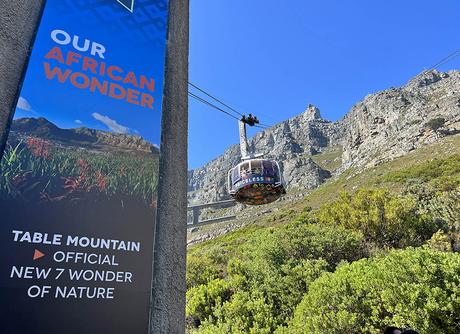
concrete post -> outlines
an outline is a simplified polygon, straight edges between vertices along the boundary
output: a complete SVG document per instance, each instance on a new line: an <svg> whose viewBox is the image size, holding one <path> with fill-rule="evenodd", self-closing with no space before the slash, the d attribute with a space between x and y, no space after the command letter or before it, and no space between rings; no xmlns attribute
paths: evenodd
<svg viewBox="0 0 460 334"><path fill-rule="evenodd" d="M44 6L45 0L13 0L11 1L2 1L0 13L0 161L2 157L8 135L8 129L13 117L13 113L19 97L19 93L21 88L35 36Z"/></svg>
<svg viewBox="0 0 460 334"><path fill-rule="evenodd" d="M194 207L192 211L193 219L193 224L197 224L199 223L200 209L199 207Z"/></svg>
<svg viewBox="0 0 460 334"><path fill-rule="evenodd" d="M188 64L189 18L189 0L170 0L165 76L165 83L163 105L161 150L157 221L155 231L154 256L154 271L152 297L152 307L151 334L185 334L185 303L186 285L185 281L186 251L187 190L187 139L188 117Z"/></svg>

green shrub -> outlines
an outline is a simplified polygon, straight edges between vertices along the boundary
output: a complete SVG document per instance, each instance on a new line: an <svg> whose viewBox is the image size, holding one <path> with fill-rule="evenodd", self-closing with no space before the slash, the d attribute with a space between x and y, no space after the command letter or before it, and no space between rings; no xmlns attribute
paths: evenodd
<svg viewBox="0 0 460 334"><path fill-rule="evenodd" d="M442 231L439 231L434 234L433 234L432 238L427 241L426 244L429 248L440 251L444 251L448 252L453 250L451 241L448 235Z"/></svg>
<svg viewBox="0 0 460 334"><path fill-rule="evenodd" d="M262 273L251 267L249 263L235 260L230 263L229 276L225 284L221 281L212 281L205 285L191 289L188 293L187 316L192 327L199 327L198 333L209 333L211 328L217 333L271 333L281 324L291 317L296 306L300 302L310 283L319 277L324 271L327 263L323 260L304 260L297 264L289 263L284 265L278 270L267 267L267 273Z"/></svg>
<svg viewBox="0 0 460 334"><path fill-rule="evenodd" d="M225 301L229 300L231 293L230 283L221 279L215 279L204 285L195 286L187 291L187 301L186 312L189 322L193 322L194 326L198 326L205 320L212 316L214 311L222 306Z"/></svg>
<svg viewBox="0 0 460 334"><path fill-rule="evenodd" d="M305 259L325 259L332 270L339 262L345 260L350 262L363 257L367 255L364 248L363 241L363 235L359 232L354 232L343 227L331 226L327 226L309 223L309 218L305 222L301 221L297 221L280 228L273 229L267 233L260 233L254 237L253 241L245 246L244 252L253 265L259 263L264 267L269 266L278 268L283 264L289 261L293 261Z"/></svg>
<svg viewBox="0 0 460 334"><path fill-rule="evenodd" d="M225 280L212 280L191 288L187 294L187 313L190 330L199 327L197 333L273 333L280 325L286 325L286 321L292 317L295 307L299 304L311 283L327 270L333 270L340 261L353 261L366 255L363 246L363 240L361 234L339 227L314 225L302 222L295 222L282 227L261 230L250 238L245 245L239 245L239 255L231 258L225 271Z"/></svg>
<svg viewBox="0 0 460 334"><path fill-rule="evenodd" d="M371 259L365 259L341 266L333 273L326 273L313 283L305 297L296 310L295 315L287 330L279 333L329 333L381 333L381 329L391 324L401 327L414 328L422 333L439 334L450 334L459 333L460 313L460 255L421 248L393 251L387 256L381 256Z"/></svg>
<svg viewBox="0 0 460 334"><path fill-rule="evenodd" d="M400 247L420 245L439 229L439 225L428 215L420 214L417 210L417 201L411 196L404 196L392 193L390 191L381 189L362 189L353 194L342 193L339 198L335 201L322 207L317 214L317 218L320 223L331 225L336 225L353 230L361 232L366 240L382 247Z"/></svg>
<svg viewBox="0 0 460 334"><path fill-rule="evenodd" d="M443 127L446 121L445 119L441 117L437 117L437 118L430 119L426 124L426 126L436 132L441 128Z"/></svg>
<svg viewBox="0 0 460 334"><path fill-rule="evenodd" d="M440 159L436 158L399 171L388 173L385 177L383 181L403 183L409 181L407 180L415 179L426 182L442 177L455 176L460 174L460 155L456 154L446 158Z"/></svg>
<svg viewBox="0 0 460 334"><path fill-rule="evenodd" d="M433 193L429 196L425 195L425 197L420 199L419 202L420 211L428 213L437 219L445 223L446 227L449 231L460 232L460 187L455 190L447 191L439 194L437 193Z"/></svg>
<svg viewBox="0 0 460 334"><path fill-rule="evenodd" d="M219 278L223 275L218 265L210 258L206 256L188 255L187 259L187 263L186 284L188 289L194 286L205 284L212 280Z"/></svg>

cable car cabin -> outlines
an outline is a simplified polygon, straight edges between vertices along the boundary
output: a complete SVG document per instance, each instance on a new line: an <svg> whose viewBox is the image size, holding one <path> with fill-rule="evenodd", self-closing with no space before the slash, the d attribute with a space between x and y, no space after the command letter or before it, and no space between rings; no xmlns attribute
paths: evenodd
<svg viewBox="0 0 460 334"><path fill-rule="evenodd" d="M251 205L260 205L274 202L286 193L282 177L280 168L277 162L271 160L259 159L250 159L242 162L228 172L228 187L230 195L239 203Z"/></svg>

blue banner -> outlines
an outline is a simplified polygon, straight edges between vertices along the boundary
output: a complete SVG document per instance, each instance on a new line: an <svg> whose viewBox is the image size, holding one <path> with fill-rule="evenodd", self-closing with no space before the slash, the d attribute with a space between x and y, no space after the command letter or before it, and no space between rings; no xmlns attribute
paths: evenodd
<svg viewBox="0 0 460 334"><path fill-rule="evenodd" d="M159 167L159 146L161 134L161 116L168 9L168 0L48 0L45 9L10 130L5 152L0 165L0 313L1 333L28 334L80 333L143 334L148 333L151 290L153 246Z"/></svg>

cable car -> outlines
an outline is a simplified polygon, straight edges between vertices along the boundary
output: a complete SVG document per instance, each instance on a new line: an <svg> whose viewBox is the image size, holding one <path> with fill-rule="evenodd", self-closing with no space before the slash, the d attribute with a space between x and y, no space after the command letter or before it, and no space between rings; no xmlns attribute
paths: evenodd
<svg viewBox="0 0 460 334"><path fill-rule="evenodd" d="M252 154L248 154L248 148L246 130L246 124L253 126L258 123L257 118L253 117L250 113L248 118L244 117L239 121L240 135L240 146L242 161L228 172L228 190L230 195L239 203L250 205L258 205L267 204L276 201L286 192L281 170L277 161L266 159L260 159L261 155Z"/></svg>

